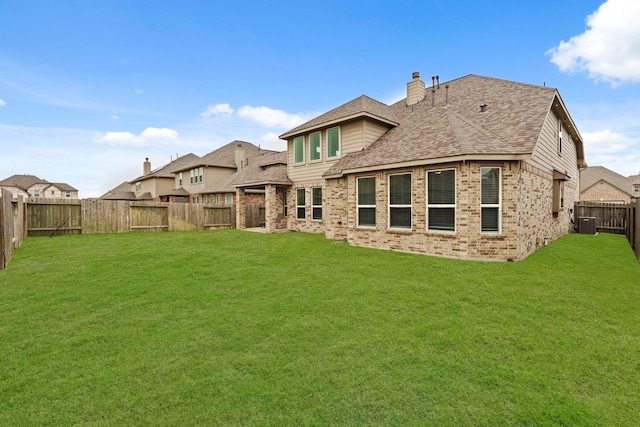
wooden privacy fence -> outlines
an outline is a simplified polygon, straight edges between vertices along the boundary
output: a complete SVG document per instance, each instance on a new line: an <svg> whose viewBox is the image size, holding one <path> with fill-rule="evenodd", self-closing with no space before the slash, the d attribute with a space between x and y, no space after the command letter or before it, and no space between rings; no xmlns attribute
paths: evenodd
<svg viewBox="0 0 640 427"><path fill-rule="evenodd" d="M596 231L603 232L607 232L625 235L634 249L639 261L640 259L640 200L630 204L625 204L602 202L589 202L583 201L575 203L574 217L577 222L580 217L591 217L595 218L596 226Z"/></svg>
<svg viewBox="0 0 640 427"><path fill-rule="evenodd" d="M26 227L26 210L24 198L20 196L14 199L11 192L4 188L0 188L0 269L4 269L13 256L14 249L20 247L27 234Z"/></svg>
<svg viewBox="0 0 640 427"><path fill-rule="evenodd" d="M93 199L71 200L53 200L30 198L27 202L27 232L28 236L46 235L108 233L205 230L225 228L235 228L235 207L199 204L117 201Z"/></svg>

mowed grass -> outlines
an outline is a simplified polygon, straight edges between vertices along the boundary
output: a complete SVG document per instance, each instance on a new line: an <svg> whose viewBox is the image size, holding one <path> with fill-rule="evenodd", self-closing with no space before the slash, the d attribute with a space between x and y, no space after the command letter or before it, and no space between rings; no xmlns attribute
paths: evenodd
<svg viewBox="0 0 640 427"><path fill-rule="evenodd" d="M469 262L353 247L321 236L298 233L267 235L232 230L215 232L115 234L28 238L5 270L0 270L0 426L25 425L430 425L442 426L505 425L637 425L640 413L640 266L624 237L612 235L569 235L518 263Z"/></svg>

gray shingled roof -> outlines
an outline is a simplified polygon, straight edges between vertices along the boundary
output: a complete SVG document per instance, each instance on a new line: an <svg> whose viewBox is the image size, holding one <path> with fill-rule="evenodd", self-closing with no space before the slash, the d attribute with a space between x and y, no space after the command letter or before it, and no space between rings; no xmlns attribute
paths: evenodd
<svg viewBox="0 0 640 427"><path fill-rule="evenodd" d="M281 139L286 139L293 136L310 131L316 128L328 126L333 123L341 122L349 119L367 116L383 122L389 123L393 125L397 125L398 121L393 110L387 105L362 94L361 96L350 101L299 126L291 130L280 136Z"/></svg>
<svg viewBox="0 0 640 427"><path fill-rule="evenodd" d="M564 117L565 127L577 141L579 162L583 162L582 140L566 111L556 89L476 75L469 75L439 85L432 93L432 87L426 87L426 97L419 103L407 107L405 99L386 107L389 111L386 117L394 117L398 124L363 151L346 155L324 173L325 177L338 176L348 170L382 168L407 162L426 161L459 156L500 155L527 155L533 152L549 110L554 108ZM282 135L286 138L318 125L324 115ZM481 112L481 104L486 104L486 111ZM385 110L382 103L378 108ZM339 107L333 112L343 109Z"/></svg>
<svg viewBox="0 0 640 427"><path fill-rule="evenodd" d="M0 186L9 186L18 188L26 192L28 188L36 184L52 184L47 181L39 178L33 175L14 175L1 181L0 182Z"/></svg>
<svg viewBox="0 0 640 427"><path fill-rule="evenodd" d="M287 157L287 152L264 151L250 159L249 165L238 171L225 179L214 184L202 190L202 194L215 193L235 192L236 187L242 187L254 185L262 185L267 183L276 184L292 184L292 181L288 178L286 165Z"/></svg>
<svg viewBox="0 0 640 427"><path fill-rule="evenodd" d="M245 151L245 157L250 158L259 153L261 149L250 142L235 140L201 157L178 168L172 168L173 173L186 170L201 166L211 166L236 169L235 155L236 157L236 150L240 145Z"/></svg>
<svg viewBox="0 0 640 427"><path fill-rule="evenodd" d="M145 179L158 177L161 178L174 178L174 170L179 169L183 167L199 160L201 158L194 154L190 153L189 154L181 156L167 164L164 165L154 170L152 170L150 174L140 176L128 182L133 183Z"/></svg>
<svg viewBox="0 0 640 427"><path fill-rule="evenodd" d="M589 167L580 172L580 191L581 193L600 181L604 181L624 192L634 197L633 186L633 179L630 177L628 178L621 175L602 166L596 166L594 167Z"/></svg>

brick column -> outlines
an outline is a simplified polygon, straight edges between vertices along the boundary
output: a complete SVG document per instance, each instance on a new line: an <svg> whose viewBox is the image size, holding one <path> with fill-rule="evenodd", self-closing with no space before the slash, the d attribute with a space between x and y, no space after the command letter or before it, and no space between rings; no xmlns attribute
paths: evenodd
<svg viewBox="0 0 640 427"><path fill-rule="evenodd" d="M267 233L274 233L276 230L277 206L276 197L276 187L270 183L265 186L265 228Z"/></svg>
<svg viewBox="0 0 640 427"><path fill-rule="evenodd" d="M245 208L246 200L246 194L244 188L236 188L236 229L246 229L246 206Z"/></svg>

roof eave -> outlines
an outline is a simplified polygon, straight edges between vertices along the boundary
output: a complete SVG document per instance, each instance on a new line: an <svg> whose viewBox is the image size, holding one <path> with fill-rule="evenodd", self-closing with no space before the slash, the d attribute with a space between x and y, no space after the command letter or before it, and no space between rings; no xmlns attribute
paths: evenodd
<svg viewBox="0 0 640 427"><path fill-rule="evenodd" d="M394 163L362 167L358 168L344 169L340 173L328 174L323 175L323 178L330 179L340 178L345 175L358 173L373 172L382 170L406 168L421 166L426 166L447 163L473 161L516 161L527 160L531 158L531 153L523 154L477 154L442 157L430 159L425 159Z"/></svg>
<svg viewBox="0 0 640 427"><path fill-rule="evenodd" d="M398 126L400 123L368 112L360 112L351 115L332 120L306 128L300 129L296 131L289 131L279 136L279 139L287 140L288 138L320 129L361 118L367 117L380 122L385 123L394 127Z"/></svg>

